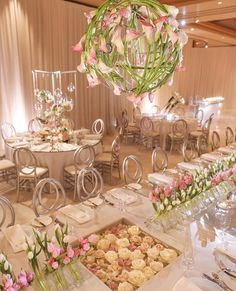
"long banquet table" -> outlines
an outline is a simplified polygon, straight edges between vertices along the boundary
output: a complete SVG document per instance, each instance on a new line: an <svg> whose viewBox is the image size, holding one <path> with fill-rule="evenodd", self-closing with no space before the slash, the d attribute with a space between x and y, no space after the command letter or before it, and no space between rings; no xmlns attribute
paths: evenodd
<svg viewBox="0 0 236 291"><path fill-rule="evenodd" d="M194 253L194 261L195 259L194 269L185 274L182 262L183 256L178 257L176 261L167 266L137 290L148 291L156 290L163 291L171 291L176 283L181 277L186 276L198 282L202 288L201 290L216 291L222 290L218 286L202 278L202 273L206 273L215 272L219 270L215 262L213 254L214 248L221 246L221 229L215 222L214 217L204 224L203 221L210 211L206 213L202 213L198 220L190 223ZM140 202L136 205L126 207L126 212L122 212L118 209L110 205L104 204L100 206L96 209L94 218L90 221L83 224L79 224L74 220L70 218L65 219L69 225L73 226L73 230L75 237L85 236L100 230L123 218L127 219L133 223L139 225L143 230L169 245L182 252L184 251L184 230L182 226L178 225L173 229L163 232L153 230L146 226L145 219L153 213L153 208L148 198L140 195ZM101 291L111 290L94 275L88 271L85 267L81 265L81 271L83 279L80 287L73 290L88 291L86 290ZM12 262L15 272L20 271L20 267L28 270L29 266L24 252L14 253L6 239L0 239L0 248L8 254L8 259ZM34 216L32 209L20 204L14 205L18 218L18 222L23 225L28 223ZM229 242L228 251L235 250L236 244L236 237L227 233L226 238ZM199 223L205 227L205 239L203 244L202 240L202 236L199 235L201 229ZM53 225L47 227L49 233L53 230ZM56 218L57 216L61 221L64 217L56 213ZM234 212L233 219L236 219L236 212ZM214 214L214 205L211 206Z"/></svg>

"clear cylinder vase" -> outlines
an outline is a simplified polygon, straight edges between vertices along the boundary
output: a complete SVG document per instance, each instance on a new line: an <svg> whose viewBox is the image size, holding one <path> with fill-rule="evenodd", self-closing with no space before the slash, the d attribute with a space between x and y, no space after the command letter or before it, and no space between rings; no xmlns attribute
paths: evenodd
<svg viewBox="0 0 236 291"><path fill-rule="evenodd" d="M75 259L67 265L65 266L64 266L62 270L68 285L69 289L71 289L71 287L76 286L78 287L81 283L81 275L79 267L79 260L77 259Z"/></svg>

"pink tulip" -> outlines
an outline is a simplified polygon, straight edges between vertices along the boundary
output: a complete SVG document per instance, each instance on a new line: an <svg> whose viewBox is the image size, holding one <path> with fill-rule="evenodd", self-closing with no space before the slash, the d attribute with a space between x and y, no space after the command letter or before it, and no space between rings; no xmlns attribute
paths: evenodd
<svg viewBox="0 0 236 291"><path fill-rule="evenodd" d="M86 251L82 249L80 249L80 256L84 256L86 253Z"/></svg>
<svg viewBox="0 0 236 291"><path fill-rule="evenodd" d="M97 62L96 52L94 48L92 47L90 50L89 54L87 58L87 62L89 65L93 65L97 64L98 60Z"/></svg>
<svg viewBox="0 0 236 291"><path fill-rule="evenodd" d="M95 15L96 14L96 10L95 10L88 12L89 13L85 12L84 13L85 17L87 18L88 24L90 24L92 19Z"/></svg>
<svg viewBox="0 0 236 291"><path fill-rule="evenodd" d="M141 23L144 34L145 33L148 43L151 44L153 42L154 38L154 33L155 31L153 26L148 22L142 20Z"/></svg>
<svg viewBox="0 0 236 291"><path fill-rule="evenodd" d="M56 257L60 256L60 248L55 248L52 253L53 258L58 258Z"/></svg>
<svg viewBox="0 0 236 291"><path fill-rule="evenodd" d="M83 250L87 251L91 248L90 247L89 243L85 243L87 244L83 244Z"/></svg>
<svg viewBox="0 0 236 291"><path fill-rule="evenodd" d="M120 25L118 25L115 30L112 37L111 41L116 47L119 54L124 55L124 44L123 44L121 36L122 28Z"/></svg>
<svg viewBox="0 0 236 291"><path fill-rule="evenodd" d="M107 53L108 53L108 51L106 41L104 36L101 36L100 39L100 43L99 48L102 52Z"/></svg>
<svg viewBox="0 0 236 291"><path fill-rule="evenodd" d="M79 248L75 248L74 251L74 257L78 257L80 252L80 249Z"/></svg>
<svg viewBox="0 0 236 291"><path fill-rule="evenodd" d="M54 247L53 243L49 243L48 246L48 251L49 253L53 253L54 249L55 251L55 245Z"/></svg>
<svg viewBox="0 0 236 291"><path fill-rule="evenodd" d="M27 280L30 284L34 279L35 275L33 272L32 272L26 272Z"/></svg>
<svg viewBox="0 0 236 291"><path fill-rule="evenodd" d="M101 82L94 71L89 74L87 74L87 78L89 85L89 87L93 87L97 85L101 84Z"/></svg>
<svg viewBox="0 0 236 291"><path fill-rule="evenodd" d="M113 68L109 67L104 63L100 60L99 59L98 67L100 71L104 74L108 74L112 72L113 70Z"/></svg>
<svg viewBox="0 0 236 291"><path fill-rule="evenodd" d="M117 85L113 85L114 87L114 91L113 89L114 94L119 96L120 94L121 96L121 90Z"/></svg>
<svg viewBox="0 0 236 291"><path fill-rule="evenodd" d="M177 189L179 187L179 183L177 179L174 179L172 183L172 187L175 189Z"/></svg>
<svg viewBox="0 0 236 291"><path fill-rule="evenodd" d="M69 258L73 258L74 256L74 252L73 248L69 245L67 247L67 252L66 250L67 255Z"/></svg>
<svg viewBox="0 0 236 291"><path fill-rule="evenodd" d="M22 270L18 276L18 285L22 288L27 288L29 285L27 278L26 272Z"/></svg>
<svg viewBox="0 0 236 291"><path fill-rule="evenodd" d="M52 263L52 267L54 270L58 269L59 266L58 261L57 263L56 261Z"/></svg>
<svg viewBox="0 0 236 291"><path fill-rule="evenodd" d="M95 234L91 234L88 238L88 241L91 243L96 243L97 239L97 236Z"/></svg>
<svg viewBox="0 0 236 291"><path fill-rule="evenodd" d="M126 34L126 41L128 42L133 40L139 37L141 34L139 31L131 30L132 29L127 29Z"/></svg>
<svg viewBox="0 0 236 291"><path fill-rule="evenodd" d="M171 41L172 43L173 46L178 40L179 38L179 35L175 32L173 32L171 28L169 30L168 28L168 33Z"/></svg>
<svg viewBox="0 0 236 291"><path fill-rule="evenodd" d="M180 180L179 184L179 188L182 190L186 189L187 186L184 180L182 180L184 179Z"/></svg>
<svg viewBox="0 0 236 291"><path fill-rule="evenodd" d="M127 7L123 7L125 8L120 9L118 13L120 14L118 15L124 18L129 19L130 19L131 15L131 7L129 6Z"/></svg>
<svg viewBox="0 0 236 291"><path fill-rule="evenodd" d="M48 260L48 264L51 265L52 265L54 261L55 261L53 257L52 257Z"/></svg>
<svg viewBox="0 0 236 291"><path fill-rule="evenodd" d="M85 35L83 35L79 42L73 47L73 51L78 52L80 52L80 54L83 50L84 49Z"/></svg>
<svg viewBox="0 0 236 291"><path fill-rule="evenodd" d="M113 25L115 25L115 20L118 16L118 14L116 13L107 13L104 18L103 20L103 24L102 25L104 28L109 27Z"/></svg>
<svg viewBox="0 0 236 291"><path fill-rule="evenodd" d="M187 185L191 185L193 180L193 177L190 175L186 175L185 177L184 175L184 180Z"/></svg>
<svg viewBox="0 0 236 291"><path fill-rule="evenodd" d="M167 198L171 196L172 190L170 186L168 185L165 189L165 197L167 197Z"/></svg>
<svg viewBox="0 0 236 291"><path fill-rule="evenodd" d="M63 264L66 265L70 263L71 261L71 260L68 256L65 256L64 260L63 258Z"/></svg>
<svg viewBox="0 0 236 291"><path fill-rule="evenodd" d="M151 191L149 194L149 200L153 203L159 202L158 201L158 197Z"/></svg>

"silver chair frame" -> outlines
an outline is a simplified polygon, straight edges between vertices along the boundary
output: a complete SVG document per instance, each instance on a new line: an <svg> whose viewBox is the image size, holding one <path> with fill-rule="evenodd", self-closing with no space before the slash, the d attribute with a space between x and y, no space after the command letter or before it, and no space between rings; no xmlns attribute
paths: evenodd
<svg viewBox="0 0 236 291"><path fill-rule="evenodd" d="M212 140L212 146L211 144L212 148L212 151L214 151L220 147L220 134L219 136L218 132L214 131L212 133L212 138L211 136Z"/></svg>
<svg viewBox="0 0 236 291"><path fill-rule="evenodd" d="M1 134L4 141L8 138L11 137L15 136L16 135L16 131L14 126L10 123L6 123L8 122L4 123L1 126ZM8 130L10 131L10 135L6 135L6 132L4 131Z"/></svg>
<svg viewBox="0 0 236 291"><path fill-rule="evenodd" d="M227 146L233 143L234 141L234 133L231 127L228 126L226 129L226 134L225 132L226 136L226 146Z"/></svg>
<svg viewBox="0 0 236 291"><path fill-rule="evenodd" d="M66 195L63 187L60 182L52 178L46 178L39 181L35 188L32 201L33 203L33 209L36 216L38 217L38 216L52 213L65 206L66 204ZM44 189L49 186L50 192L56 195L55 200L55 201L49 208L47 204L44 204L43 197L42 197L44 190ZM38 206L42 207L43 211L38 211ZM62 201L60 201L60 196L62 196Z"/></svg>
<svg viewBox="0 0 236 291"><path fill-rule="evenodd" d="M190 140L185 140L183 144L182 151L183 158L185 162L189 162L194 159L197 158L198 153L194 141Z"/></svg>
<svg viewBox="0 0 236 291"><path fill-rule="evenodd" d="M152 153L152 168L153 172L164 171L168 168L168 156L167 154L162 148L158 147L154 149ZM163 155L163 158L160 165L158 162L158 156L161 156L159 155Z"/></svg>
<svg viewBox="0 0 236 291"><path fill-rule="evenodd" d="M105 126L103 120L101 119L97 119L93 122L92 127L92 133L95 134L99 134L103 135L105 130Z"/></svg>
<svg viewBox="0 0 236 291"><path fill-rule="evenodd" d="M140 161L137 157L133 155L129 155L123 160L122 169L123 178L125 182L125 184L134 183L140 183L142 179L143 175L143 170L142 165ZM136 166L135 172L133 176L130 175L129 170L129 165L132 160L135 164L135 168Z"/></svg>
<svg viewBox="0 0 236 291"><path fill-rule="evenodd" d="M7 210L6 209L10 210L11 215L11 219L9 224L5 227L7 227L11 226L15 224L15 211L10 201L5 197L1 195L0 198L0 212L1 210L3 214L0 223L0 231L4 225L6 218L7 214Z"/></svg>

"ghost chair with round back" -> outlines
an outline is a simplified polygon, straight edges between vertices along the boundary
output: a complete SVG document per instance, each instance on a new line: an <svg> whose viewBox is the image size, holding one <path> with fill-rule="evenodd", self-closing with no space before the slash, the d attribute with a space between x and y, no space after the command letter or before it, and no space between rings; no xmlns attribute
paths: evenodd
<svg viewBox="0 0 236 291"><path fill-rule="evenodd" d="M15 211L10 201L5 197L1 195L0 196L0 230L6 228L15 224Z"/></svg>
<svg viewBox="0 0 236 291"><path fill-rule="evenodd" d="M103 180L101 175L97 169L92 167L88 167L81 170L78 175L76 188L77 186L77 194L80 202L81 201L85 201L91 198L100 197L103 192Z"/></svg>
<svg viewBox="0 0 236 291"><path fill-rule="evenodd" d="M32 201L33 207L34 212L37 217L41 215L49 215L53 213L62 207L66 206L66 195L63 187L60 182L52 178L44 178L38 182L34 190L33 199Z"/></svg>
<svg viewBox="0 0 236 291"><path fill-rule="evenodd" d="M16 136L16 131L14 126L10 123L6 122L7 123L3 123L1 126L1 134L4 141L8 139L9 138Z"/></svg>
<svg viewBox="0 0 236 291"><path fill-rule="evenodd" d="M157 147L153 150L152 155L152 168L153 172L161 172L165 171L168 167L168 156L166 152L162 149L159 147Z"/></svg>
<svg viewBox="0 0 236 291"><path fill-rule="evenodd" d="M33 118L35 119L31 119L28 124L28 130L30 133L34 133L38 132L43 129L43 125L42 124L38 118Z"/></svg>
<svg viewBox="0 0 236 291"><path fill-rule="evenodd" d="M218 132L214 131L212 133L211 140L212 138L211 142L211 146L212 150L213 151L217 150L220 146L220 141L221 143L220 138L220 134L219 136Z"/></svg>
<svg viewBox="0 0 236 291"><path fill-rule="evenodd" d="M141 183L143 176L143 168L141 163L137 156L133 155L128 155L123 161L122 167L122 171L123 177L125 184L136 183Z"/></svg>
<svg viewBox="0 0 236 291"><path fill-rule="evenodd" d="M79 173L83 168L90 167L93 165L95 158L95 152L92 146L88 145L84 145L82 146L81 146L75 151L73 159L73 164L69 165L64 168L64 181L65 185L68 185L74 188L74 198L75 200L77 189L76 184L77 186L77 178Z"/></svg>
<svg viewBox="0 0 236 291"><path fill-rule="evenodd" d="M103 136L105 131L105 127L104 122L102 119L97 119L93 122L92 127L92 133L94 134L98 134Z"/></svg>
<svg viewBox="0 0 236 291"><path fill-rule="evenodd" d="M234 133L231 127L228 126L226 129L225 135L226 137L226 146L230 145L230 144L234 143Z"/></svg>
<svg viewBox="0 0 236 291"><path fill-rule="evenodd" d="M184 144L183 142L182 153L184 161L185 162L189 162L194 159L197 158L198 154L195 142L191 140L187 139L189 140L185 140Z"/></svg>
<svg viewBox="0 0 236 291"><path fill-rule="evenodd" d="M187 137L188 131L188 127L187 122L183 119L179 119L172 124L171 133L167 136L170 142L170 154L175 147L181 151L183 144Z"/></svg>
<svg viewBox="0 0 236 291"><path fill-rule="evenodd" d="M35 187L39 180L48 176L49 170L45 167L40 167L37 159L35 155L27 148L17 148L14 152L13 156L14 162L16 166L17 176L17 201L19 201L20 189L23 188L29 188L33 183L33 187ZM27 187L27 181L29 185Z"/></svg>

